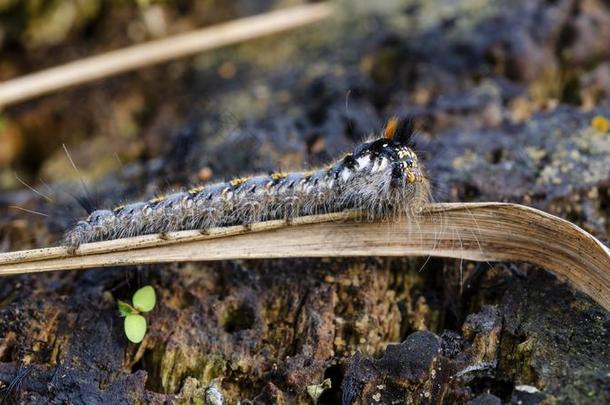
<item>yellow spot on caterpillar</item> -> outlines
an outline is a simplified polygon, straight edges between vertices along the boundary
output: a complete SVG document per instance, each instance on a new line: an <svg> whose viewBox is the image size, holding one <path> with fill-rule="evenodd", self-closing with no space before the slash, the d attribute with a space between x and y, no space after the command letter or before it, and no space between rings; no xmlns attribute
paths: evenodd
<svg viewBox="0 0 610 405"><path fill-rule="evenodd" d="M120 205L116 207L113 210L114 213L116 213L125 207L124 205Z"/></svg>
<svg viewBox="0 0 610 405"><path fill-rule="evenodd" d="M315 174L315 171L313 170L308 170L307 172L306 170L303 174L305 178L308 178Z"/></svg>
<svg viewBox="0 0 610 405"><path fill-rule="evenodd" d="M409 183L414 183L417 179L414 173L410 172L408 172L406 176L408 184Z"/></svg>
<svg viewBox="0 0 610 405"><path fill-rule="evenodd" d="M189 194L194 195L199 193L206 187L202 186L197 186L199 187L194 187L189 190L188 191Z"/></svg>
<svg viewBox="0 0 610 405"><path fill-rule="evenodd" d="M389 119L384 130L384 136L386 139L391 140L394 138L395 134L398 124L398 118L396 117L391 117L393 118Z"/></svg>
<svg viewBox="0 0 610 405"><path fill-rule="evenodd" d="M591 120L591 126L597 131L602 133L606 133L610 131L610 120L604 116L598 115Z"/></svg>
<svg viewBox="0 0 610 405"><path fill-rule="evenodd" d="M156 204L166 199L166 197L167 196L163 195L161 196L160 196L153 198L149 200L147 201L152 204Z"/></svg>
<svg viewBox="0 0 610 405"><path fill-rule="evenodd" d="M230 181L231 186L236 187L244 183L250 179L252 177L240 177L242 178L237 178Z"/></svg>
<svg viewBox="0 0 610 405"><path fill-rule="evenodd" d="M277 181L282 179L286 177L287 177L287 173L283 172L275 172L271 174L271 177L273 181Z"/></svg>

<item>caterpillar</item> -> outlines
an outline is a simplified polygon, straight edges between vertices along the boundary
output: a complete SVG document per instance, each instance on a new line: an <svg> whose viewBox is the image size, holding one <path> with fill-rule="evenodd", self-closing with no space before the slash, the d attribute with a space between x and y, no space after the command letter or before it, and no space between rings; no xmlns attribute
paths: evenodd
<svg viewBox="0 0 610 405"><path fill-rule="evenodd" d="M85 219L80 221L64 234L64 244L75 249L82 243L183 230L200 230L204 232L212 227L236 225L247 225L261 221L282 219L290 221L293 217L338 212L348 209L360 210L371 220L394 218L415 213L429 200L429 183L412 145L413 123L407 118L391 118L387 123L380 137L363 142L334 163L319 169L289 173L277 172L269 174L237 178L230 181L201 186L140 202L136 202L110 209L95 210Z"/></svg>

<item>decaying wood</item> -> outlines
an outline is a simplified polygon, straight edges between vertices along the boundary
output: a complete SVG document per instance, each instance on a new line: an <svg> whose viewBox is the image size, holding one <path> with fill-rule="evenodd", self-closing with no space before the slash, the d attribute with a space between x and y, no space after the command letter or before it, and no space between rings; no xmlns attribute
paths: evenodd
<svg viewBox="0 0 610 405"><path fill-rule="evenodd" d="M316 3L318 4L303 5L227 22L198 30L114 51L80 60L4 82L0 84L0 107L33 98L47 93L132 70L256 38L289 30L321 21L331 15L332 9L328 3Z"/></svg>
<svg viewBox="0 0 610 405"><path fill-rule="evenodd" d="M254 224L249 227L239 226L216 228L205 234L195 231L184 231L161 235L152 235L85 244L72 253L66 247L57 247L0 254L0 275L7 275L97 267L157 263L219 260L306 257L385 256L433 256L457 258L480 261L509 261L528 262L550 270L570 281L574 286L591 297L610 312L610 250L591 235L572 223L536 209L520 205L500 203L446 203L429 205L420 215L410 220L405 219L394 222L369 222L359 219L359 213L350 212L297 218L288 224L284 221L271 221Z"/></svg>

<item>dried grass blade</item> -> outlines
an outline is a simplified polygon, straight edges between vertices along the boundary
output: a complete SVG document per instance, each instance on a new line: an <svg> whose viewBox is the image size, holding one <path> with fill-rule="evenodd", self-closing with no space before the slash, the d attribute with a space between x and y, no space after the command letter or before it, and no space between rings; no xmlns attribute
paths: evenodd
<svg viewBox="0 0 610 405"><path fill-rule="evenodd" d="M610 250L590 234L568 221L532 208L514 204L496 203L447 203L430 205L416 219L391 222L358 222L358 213L351 212L298 218L289 225L282 221L272 221L255 224L250 228L241 226L213 229L209 234L203 235L196 231L175 232L164 236L152 235L87 244L82 246L72 255L63 247L0 254L0 275L5 275L97 267L192 261L305 257L386 256L438 256L483 261L505 261L528 262L550 270L570 281L573 285L610 311Z"/></svg>

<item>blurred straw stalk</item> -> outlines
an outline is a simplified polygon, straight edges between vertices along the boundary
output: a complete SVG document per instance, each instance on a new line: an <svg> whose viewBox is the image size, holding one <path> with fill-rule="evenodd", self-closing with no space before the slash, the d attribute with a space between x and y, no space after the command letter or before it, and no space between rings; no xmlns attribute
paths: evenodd
<svg viewBox="0 0 610 405"><path fill-rule="evenodd" d="M270 12L215 25L201 29L83 59L0 83L0 108L52 92L125 72L218 48L316 23L332 15L332 6L327 3L315 3Z"/></svg>

